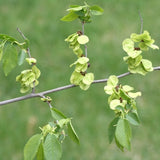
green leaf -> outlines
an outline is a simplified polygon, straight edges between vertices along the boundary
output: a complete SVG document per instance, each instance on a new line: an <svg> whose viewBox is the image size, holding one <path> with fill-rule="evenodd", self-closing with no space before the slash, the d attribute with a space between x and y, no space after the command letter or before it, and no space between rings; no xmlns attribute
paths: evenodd
<svg viewBox="0 0 160 160"><path fill-rule="evenodd" d="M156 45L152 44L149 46L153 49L158 49L160 48Z"/></svg>
<svg viewBox="0 0 160 160"><path fill-rule="evenodd" d="M131 124L135 125L139 125L140 123L139 119L137 114L133 112L129 112L126 116L126 118Z"/></svg>
<svg viewBox="0 0 160 160"><path fill-rule="evenodd" d="M26 62L27 61L29 65L36 64L37 60L34 58L26 58Z"/></svg>
<svg viewBox="0 0 160 160"><path fill-rule="evenodd" d="M3 49L6 42L7 41L2 41L2 43L0 45L0 61L1 61L3 54Z"/></svg>
<svg viewBox="0 0 160 160"><path fill-rule="evenodd" d="M91 13L93 15L102 15L104 11L102 8L96 5L90 7Z"/></svg>
<svg viewBox="0 0 160 160"><path fill-rule="evenodd" d="M37 65L33 65L32 68L33 73L35 74L35 78L38 79L40 76L41 72L40 71L36 66Z"/></svg>
<svg viewBox="0 0 160 160"><path fill-rule="evenodd" d="M130 97L123 89L120 89L120 95L122 99L124 99L128 101L130 101L131 98Z"/></svg>
<svg viewBox="0 0 160 160"><path fill-rule="evenodd" d="M89 42L89 38L85 35L82 35L78 37L77 40L79 44L85 44Z"/></svg>
<svg viewBox="0 0 160 160"><path fill-rule="evenodd" d="M86 90L91 86L86 84L85 84L82 82L81 81L79 85L82 90Z"/></svg>
<svg viewBox="0 0 160 160"><path fill-rule="evenodd" d="M84 76L82 75L81 74L81 73L74 71L71 76L70 79L71 84L79 85L82 80Z"/></svg>
<svg viewBox="0 0 160 160"><path fill-rule="evenodd" d="M131 137L131 129L129 123L126 119L119 119L119 121L118 121L115 133L116 138L120 145L129 150L131 149L131 143L130 145Z"/></svg>
<svg viewBox="0 0 160 160"><path fill-rule="evenodd" d="M67 11L79 11L83 9L83 6L76 5L72 6L74 5L70 6L72 8L67 9Z"/></svg>
<svg viewBox="0 0 160 160"><path fill-rule="evenodd" d="M144 68L141 62L140 65L134 68L132 66L128 66L128 70L132 73L138 73L144 75L148 73Z"/></svg>
<svg viewBox="0 0 160 160"><path fill-rule="evenodd" d="M117 117L113 119L110 123L108 128L108 132L109 142L110 144L112 142L114 137L115 137L115 132L117 123L119 119L119 117Z"/></svg>
<svg viewBox="0 0 160 160"><path fill-rule="evenodd" d="M85 75L82 81L84 84L89 85L94 81L94 74L92 73L89 73L85 74Z"/></svg>
<svg viewBox="0 0 160 160"><path fill-rule="evenodd" d="M127 38L129 39L125 39L122 44L123 46L124 51L128 53L129 52L133 52L134 50L134 43L131 39Z"/></svg>
<svg viewBox="0 0 160 160"><path fill-rule="evenodd" d="M69 124L68 122L68 134L71 139L76 143L79 144L79 139L72 125L71 120Z"/></svg>
<svg viewBox="0 0 160 160"><path fill-rule="evenodd" d="M28 44L27 40L24 40L26 41L21 43L19 42L14 38L10 36L4 34L0 34L0 39L4 40L11 43L12 44L18 45L19 47L23 48L23 46L26 50L25 46L26 48L26 44L27 46Z"/></svg>
<svg viewBox="0 0 160 160"><path fill-rule="evenodd" d="M20 53L18 55L18 64L19 66L23 64L27 56L26 50L24 49L22 49Z"/></svg>
<svg viewBox="0 0 160 160"><path fill-rule="evenodd" d="M125 85L122 87L125 92L128 92L134 90L134 88L128 85Z"/></svg>
<svg viewBox="0 0 160 160"><path fill-rule="evenodd" d="M71 11L70 13L65 16L61 18L61 21L72 21L78 18L78 16L79 15L75 14L75 12Z"/></svg>
<svg viewBox="0 0 160 160"><path fill-rule="evenodd" d="M122 104L119 99L115 99L111 101L110 104L110 108L113 110L115 110L117 106L121 106L124 107L126 105L127 101L125 100L123 100Z"/></svg>
<svg viewBox="0 0 160 160"><path fill-rule="evenodd" d="M37 134L33 136L32 136L26 144L24 148L24 160L33 160L35 157L38 151L38 150L40 144L42 135L41 134Z"/></svg>
<svg viewBox="0 0 160 160"><path fill-rule="evenodd" d="M148 47L152 48L153 49L159 49L159 47L158 46L153 44L155 42L152 38L151 40L151 37L148 31L145 31L141 34L137 34L135 33L131 34L131 39L135 42L139 42L139 46L141 50L147 51L149 48Z"/></svg>
<svg viewBox="0 0 160 160"><path fill-rule="evenodd" d="M132 98L138 98L136 97L141 96L141 92L137 92L133 93L134 92L129 92L128 95Z"/></svg>
<svg viewBox="0 0 160 160"><path fill-rule="evenodd" d="M6 42L6 40L10 42L15 42L16 40L16 39L10 36L4 34L0 34L0 39L5 40Z"/></svg>
<svg viewBox="0 0 160 160"><path fill-rule="evenodd" d="M60 160L60 159L62 155L62 150L61 145L57 139L55 135L48 134L44 143L44 153L46 160Z"/></svg>
<svg viewBox="0 0 160 160"><path fill-rule="evenodd" d="M144 68L145 68L146 71L153 71L152 62L146 59L142 59L142 63Z"/></svg>
<svg viewBox="0 0 160 160"><path fill-rule="evenodd" d="M124 151L124 147L119 143L116 137L115 136L115 141L118 148L123 152Z"/></svg>
<svg viewBox="0 0 160 160"><path fill-rule="evenodd" d="M21 93L25 93L29 91L31 88L27 86L22 86L20 90Z"/></svg>
<svg viewBox="0 0 160 160"><path fill-rule="evenodd" d="M108 86L116 87L116 86L118 83L118 79L115 75L111 75L108 80L107 83Z"/></svg>
<svg viewBox="0 0 160 160"><path fill-rule="evenodd" d="M77 39L78 35L77 33L74 33L70 35L64 40L67 42L69 42L75 44L76 41L77 43Z"/></svg>
<svg viewBox="0 0 160 160"><path fill-rule="evenodd" d="M86 71L88 67L88 63L83 64L77 63L75 69L76 72L85 72Z"/></svg>
<svg viewBox="0 0 160 160"><path fill-rule="evenodd" d="M79 58L78 58L77 62L81 64L84 64L88 62L89 60L89 58L85 57L81 57Z"/></svg>
<svg viewBox="0 0 160 160"><path fill-rule="evenodd" d="M41 142L39 146L38 151L36 156L36 160L44 160L44 154L43 143Z"/></svg>
<svg viewBox="0 0 160 160"><path fill-rule="evenodd" d="M64 119L60 119L58 122L59 127L62 128L70 122L72 120L70 118L66 118Z"/></svg>
<svg viewBox="0 0 160 160"><path fill-rule="evenodd" d="M50 109L52 117L56 120L64 119L67 118L64 114L55 108L52 108Z"/></svg>
<svg viewBox="0 0 160 160"><path fill-rule="evenodd" d="M133 68L135 68L139 66L141 62L142 58L142 56L140 55L135 58L132 58L130 57L126 60L129 66Z"/></svg>
<svg viewBox="0 0 160 160"><path fill-rule="evenodd" d="M111 86L106 85L104 88L105 93L110 95L114 93L113 89L115 89Z"/></svg>
<svg viewBox="0 0 160 160"><path fill-rule="evenodd" d="M4 51L3 62L2 60L3 66L3 70L5 74L6 77L15 67L16 67L17 63L18 56L16 48L12 45L7 45Z"/></svg>

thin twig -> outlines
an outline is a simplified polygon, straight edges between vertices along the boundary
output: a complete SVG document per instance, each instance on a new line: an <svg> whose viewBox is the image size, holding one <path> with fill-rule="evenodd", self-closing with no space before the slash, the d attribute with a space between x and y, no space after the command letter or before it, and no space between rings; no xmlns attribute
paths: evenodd
<svg viewBox="0 0 160 160"><path fill-rule="evenodd" d="M68 85L60 87L45 91L37 93L32 93L28 95L23 96L11 99L3 101L0 102L0 106L3 105L4 105L15 102L24 100L37 97L44 97L44 95L56 92L63 90L70 89L68 88L78 87L75 85L71 84L69 85ZM92 84L99 83L103 83L108 81L108 79L101 79L99 80L94 80ZM120 75L116 76L119 78L120 78L133 74L129 72L125 72L127 73L124 73ZM160 66L155 67L153 69L155 70L153 71L160 70Z"/></svg>
<svg viewBox="0 0 160 160"><path fill-rule="evenodd" d="M17 30L23 38L25 41L27 38L25 36L19 28L17 28Z"/></svg>
<svg viewBox="0 0 160 160"><path fill-rule="evenodd" d="M28 40L27 39L25 36L19 28L17 28L17 30L23 38L24 40ZM29 58L32 58L29 46L26 50ZM33 93L35 93L35 82L33 82L32 94ZM33 66L33 65L32 64L32 66Z"/></svg>
<svg viewBox="0 0 160 160"><path fill-rule="evenodd" d="M17 30L23 38L24 40L28 40L27 39L20 29L18 27ZM29 57L30 59L31 57L31 55L30 50L31 49L27 48L27 53Z"/></svg>
<svg viewBox="0 0 160 160"><path fill-rule="evenodd" d="M141 14L139 10L139 13L141 24L140 34L142 34L143 30L143 19Z"/></svg>
<svg viewBox="0 0 160 160"><path fill-rule="evenodd" d="M82 35L84 35L84 24L86 23L82 21ZM87 57L87 45L86 44L84 45L85 49L85 57Z"/></svg>
<svg viewBox="0 0 160 160"><path fill-rule="evenodd" d="M82 33L84 36L84 24L85 24L82 20Z"/></svg>

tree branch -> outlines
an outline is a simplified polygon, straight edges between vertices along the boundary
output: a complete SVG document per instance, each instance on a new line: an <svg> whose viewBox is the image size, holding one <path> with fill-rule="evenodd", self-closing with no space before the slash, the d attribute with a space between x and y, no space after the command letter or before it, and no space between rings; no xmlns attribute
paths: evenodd
<svg viewBox="0 0 160 160"><path fill-rule="evenodd" d="M0 102L0 106L3 105L4 105L15 102L24 100L37 97L42 97L43 99L44 95L49 94L55 92L62 91L60 90L65 90L70 88L77 87L77 86L73 84L69 84L71 85L68 85L60 87L45 91L37 93L33 93L23 96L7 100L3 101ZM108 77L107 79L94 80L92 84L99 83L103 83L108 81ZM127 73L124 73L120 75L116 76L119 78L120 78L133 74L129 72L125 72ZM155 70L153 71L160 70L160 66L155 67L153 69Z"/></svg>

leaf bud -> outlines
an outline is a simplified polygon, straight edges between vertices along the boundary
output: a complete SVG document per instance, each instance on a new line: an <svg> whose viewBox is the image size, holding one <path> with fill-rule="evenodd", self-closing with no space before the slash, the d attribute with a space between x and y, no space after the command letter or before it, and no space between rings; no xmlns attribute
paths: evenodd
<svg viewBox="0 0 160 160"><path fill-rule="evenodd" d="M79 36L83 35L82 31L77 31L78 36Z"/></svg>

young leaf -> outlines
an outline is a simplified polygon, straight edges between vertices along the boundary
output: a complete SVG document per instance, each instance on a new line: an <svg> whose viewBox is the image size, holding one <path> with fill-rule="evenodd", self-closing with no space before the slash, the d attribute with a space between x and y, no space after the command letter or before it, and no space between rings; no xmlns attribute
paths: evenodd
<svg viewBox="0 0 160 160"><path fill-rule="evenodd" d="M42 135L41 134L37 134L33 136L32 136L26 144L24 148L24 160L33 160L35 157L37 153L41 140Z"/></svg>
<svg viewBox="0 0 160 160"><path fill-rule="evenodd" d="M132 98L138 98L136 97L141 96L141 92L137 92L133 93L134 92L129 92L128 95Z"/></svg>
<svg viewBox="0 0 160 160"><path fill-rule="evenodd" d="M82 90L86 90L91 86L86 84L85 84L82 82L81 81L79 85Z"/></svg>
<svg viewBox="0 0 160 160"><path fill-rule="evenodd" d="M125 39L122 44L123 46L123 50L128 53L131 52L135 51L134 50L134 42L132 40L128 38L129 39Z"/></svg>
<svg viewBox="0 0 160 160"><path fill-rule="evenodd" d="M79 11L83 9L83 6L75 5L73 6L69 6L72 7L66 10L68 11Z"/></svg>
<svg viewBox="0 0 160 160"><path fill-rule="evenodd" d="M116 87L116 86L118 83L118 79L115 75L111 75L108 80L107 83L108 86Z"/></svg>
<svg viewBox="0 0 160 160"><path fill-rule="evenodd" d="M61 21L72 21L78 18L78 16L75 12L71 11L70 13L65 16L61 18Z"/></svg>
<svg viewBox="0 0 160 160"><path fill-rule="evenodd" d="M115 110L117 106L121 106L124 107L126 103L126 101L124 99L122 104L119 99L115 99L111 101L110 104L110 108L113 110Z"/></svg>
<svg viewBox="0 0 160 160"><path fill-rule="evenodd" d="M148 71L153 71L152 62L146 59L142 59L141 61L145 70Z"/></svg>
<svg viewBox="0 0 160 160"><path fill-rule="evenodd" d="M5 40L6 42L6 40L12 43L16 41L16 39L10 36L4 34L0 34L0 39Z"/></svg>
<svg viewBox="0 0 160 160"><path fill-rule="evenodd" d="M85 44L89 42L89 38L85 35L82 35L78 37L77 40L79 44Z"/></svg>
<svg viewBox="0 0 160 160"><path fill-rule="evenodd" d="M131 129L129 123L126 119L119 119L119 121L118 121L115 133L115 136L120 145L129 150L131 149L131 143L130 145L131 135Z"/></svg>
<svg viewBox="0 0 160 160"><path fill-rule="evenodd" d="M110 144L112 142L114 137L115 137L115 132L117 123L119 119L119 117L117 117L113 119L110 123L108 128L108 132L109 142Z"/></svg>
<svg viewBox="0 0 160 160"><path fill-rule="evenodd" d="M82 80L84 76L82 75L81 74L81 73L74 71L71 76L70 79L70 81L72 84L79 85Z"/></svg>
<svg viewBox="0 0 160 160"><path fill-rule="evenodd" d="M55 108L51 108L50 111L51 109L51 114L54 119L57 120L63 119L67 118L64 114Z"/></svg>
<svg viewBox="0 0 160 160"><path fill-rule="evenodd" d="M60 119L58 122L59 127L62 128L70 122L72 120L70 118L66 118L64 119Z"/></svg>
<svg viewBox="0 0 160 160"><path fill-rule="evenodd" d="M131 124L135 125L139 125L140 123L139 119L137 114L133 112L129 112L126 116L126 118Z"/></svg>
<svg viewBox="0 0 160 160"><path fill-rule="evenodd" d="M18 56L16 48L12 45L8 45L4 51L3 62L2 61L3 65L3 70L5 74L6 77L15 67L16 67L17 63Z"/></svg>
<svg viewBox="0 0 160 160"><path fill-rule="evenodd" d="M72 125L71 120L69 124L68 122L68 134L71 139L76 143L79 144L79 139Z"/></svg>
<svg viewBox="0 0 160 160"><path fill-rule="evenodd" d="M96 5L90 7L91 13L93 15L102 15L104 11L102 8Z"/></svg>
<svg viewBox="0 0 160 160"><path fill-rule="evenodd" d="M128 85L125 85L122 87L125 92L128 92L134 90L134 88Z"/></svg>
<svg viewBox="0 0 160 160"><path fill-rule="evenodd" d="M124 147L119 143L116 137L115 136L115 141L118 148L123 152L124 151Z"/></svg>
<svg viewBox="0 0 160 160"><path fill-rule="evenodd" d="M29 65L36 64L37 60L34 58L26 58L26 62L27 61Z"/></svg>
<svg viewBox="0 0 160 160"><path fill-rule="evenodd" d="M109 85L110 86L106 85L104 88L105 93L110 95L114 93L113 88L113 87Z"/></svg>
<svg viewBox="0 0 160 160"><path fill-rule="evenodd" d="M26 50L24 49L22 49L18 56L18 64L19 66L23 64L27 56Z"/></svg>
<svg viewBox="0 0 160 160"><path fill-rule="evenodd" d="M44 160L44 154L43 143L41 142L39 146L39 147L36 157L37 159L35 160Z"/></svg>
<svg viewBox="0 0 160 160"><path fill-rule="evenodd" d="M83 81L84 84L89 85L94 81L94 74L92 73L87 73L84 77L82 81Z"/></svg>
<svg viewBox="0 0 160 160"><path fill-rule="evenodd" d="M35 78L38 79L40 76L41 72L40 71L36 66L37 65L33 65L32 68L33 73L35 74Z"/></svg>
<svg viewBox="0 0 160 160"><path fill-rule="evenodd" d="M62 154L62 150L61 145L54 134L50 135L52 134L48 134L44 143L44 153L46 160L60 160Z"/></svg>
<svg viewBox="0 0 160 160"><path fill-rule="evenodd" d="M0 45L0 61L1 61L3 54L3 49L6 42L7 41L3 41Z"/></svg>

